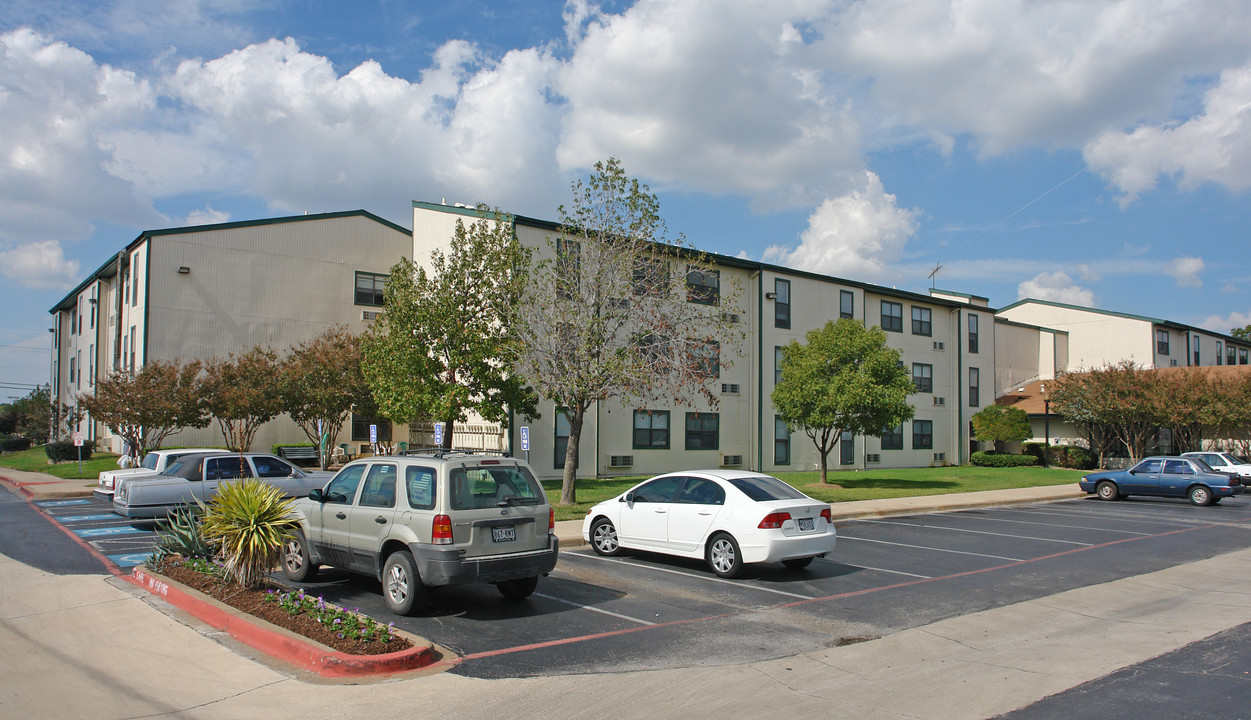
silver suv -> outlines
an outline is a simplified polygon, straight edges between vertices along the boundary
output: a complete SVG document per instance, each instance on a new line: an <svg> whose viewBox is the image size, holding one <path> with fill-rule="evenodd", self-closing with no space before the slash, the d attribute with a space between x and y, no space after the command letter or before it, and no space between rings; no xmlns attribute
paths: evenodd
<svg viewBox="0 0 1251 720"><path fill-rule="evenodd" d="M492 582L507 599L524 599L534 592L539 577L553 570L559 553L552 508L527 462L501 453L489 454L478 451L417 450L398 455L367 458L347 463L326 486L294 502L299 527L283 551L283 572L288 579L299 582L312 579L322 563L378 578L382 582L384 599L393 613L408 615L424 606L428 587Z"/></svg>

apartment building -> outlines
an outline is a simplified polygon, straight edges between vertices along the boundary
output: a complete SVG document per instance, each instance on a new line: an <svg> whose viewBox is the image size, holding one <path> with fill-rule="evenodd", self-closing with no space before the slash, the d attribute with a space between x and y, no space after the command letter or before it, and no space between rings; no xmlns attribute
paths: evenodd
<svg viewBox="0 0 1251 720"><path fill-rule="evenodd" d="M816 469L819 458L814 445L802 432L789 433L768 400L779 374L780 348L832 320L848 317L885 329L890 347L898 348L919 392L910 397L916 409L916 418L877 437L844 437L830 463L835 468L911 467L963 463L971 450L969 416L994 400L995 365L994 312L983 298L940 290L924 295L727 256L711 255L716 268L712 277L701 277L699 289L686 288L688 301L710 304L741 327L746 338L734 351L725 343L712 386L718 402L681 406L656 400L599 403L590 410L580 438L578 476L645 474L695 467L729 467L769 471ZM508 430L507 445L528 459L543 477L560 476L568 437L568 422L551 403L543 403L537 419L516 418ZM432 249L447 250L456 221L476 221L478 213L470 207L413 202L412 254L415 263L428 263ZM522 243L542 254L561 229L557 223L514 215L514 233ZM521 427L525 426L530 450L522 450Z"/></svg>
<svg viewBox="0 0 1251 720"><path fill-rule="evenodd" d="M150 360L189 360L222 357L264 344L280 352L339 324L359 333L381 309L383 288L391 266L413 249L411 231L362 210L145 231L100 266L52 308L54 343L51 377L51 396L63 405L74 406L78 395L93 393L97 380L117 371L135 372ZM305 435L284 415L259 430L253 449L267 449L275 442L305 442ZM223 440L215 425L201 430L187 429L170 439L179 445L221 445ZM121 452L121 441L88 417L75 428L100 446ZM368 432L368 419L361 418L335 442L349 442Z"/></svg>

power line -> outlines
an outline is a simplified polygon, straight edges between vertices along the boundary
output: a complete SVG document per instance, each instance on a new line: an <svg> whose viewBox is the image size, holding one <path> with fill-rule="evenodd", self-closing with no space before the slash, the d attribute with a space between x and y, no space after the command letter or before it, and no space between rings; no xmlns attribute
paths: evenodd
<svg viewBox="0 0 1251 720"><path fill-rule="evenodd" d="M0 349L19 350L33 352L48 353L51 348L41 348L17 345L0 345Z"/></svg>

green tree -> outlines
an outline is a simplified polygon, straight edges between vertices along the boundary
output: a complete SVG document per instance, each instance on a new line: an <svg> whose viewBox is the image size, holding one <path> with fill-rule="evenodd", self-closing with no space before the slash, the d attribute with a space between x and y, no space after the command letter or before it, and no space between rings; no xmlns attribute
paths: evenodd
<svg viewBox="0 0 1251 720"><path fill-rule="evenodd" d="M1231 328L1230 335L1241 340L1247 341L1251 341L1251 324L1238 328Z"/></svg>
<svg viewBox="0 0 1251 720"><path fill-rule="evenodd" d="M318 429L332 439L337 437L350 416L354 405L363 408L372 407L370 390L363 373L360 338L342 327L333 327L316 337L294 347L282 363L279 385L283 406L292 419L318 448L321 469L329 463Z"/></svg>
<svg viewBox="0 0 1251 720"><path fill-rule="evenodd" d="M1034 436L1027 414L1019 408L997 405L989 405L971 417L974 433L977 440L984 442L993 442L997 452L1002 452L1006 442L1021 442Z"/></svg>
<svg viewBox="0 0 1251 720"><path fill-rule="evenodd" d="M526 283L530 252L516 240L511 221L500 212L478 205L478 220L467 226L458 219L447 254L435 249L431 254L429 270L405 259L392 268L384 298L384 314L374 322L363 341L363 371L380 413L394 421L406 423L421 417L444 421L443 447L453 448L454 422L466 420L471 410L489 422L505 422L509 409L533 417L537 399L512 369L510 360L516 356L516 318Z"/></svg>
<svg viewBox="0 0 1251 720"><path fill-rule="evenodd" d="M196 361L185 364L179 362L150 360L135 374L120 370L97 382L94 393L78 395L77 413L87 412L94 421L102 423L127 444L134 458L141 458L150 450L159 448L167 437L187 428L204 428L210 420L203 398L200 377L202 365ZM71 422L76 412L71 412L66 414Z"/></svg>
<svg viewBox="0 0 1251 720"><path fill-rule="evenodd" d="M277 355L270 349L258 346L241 355L232 354L226 359L214 359L206 362L203 383L203 395L206 407L217 422L227 446L242 453L250 449L255 434L261 425L277 416L283 410L279 384L275 380L280 374L280 363Z"/></svg>
<svg viewBox="0 0 1251 720"><path fill-rule="evenodd" d="M841 319L807 333L805 343L793 341L782 348L781 379L771 394L772 404L789 427L801 429L814 443L820 456L821 484L828 484L828 455L836 446L844 432L880 437L882 430L913 418L915 410L907 399L915 388L906 370L899 363L900 351L888 347L885 333L879 328L866 328L857 320Z"/></svg>
<svg viewBox="0 0 1251 720"><path fill-rule="evenodd" d="M49 386L45 384L33 389L25 396L3 407L3 433L15 433L33 440L48 437L53 428L52 409Z"/></svg>
<svg viewBox="0 0 1251 720"><path fill-rule="evenodd" d="M568 417L570 431L565 455L560 505L576 503L576 465L585 415L593 403L610 399L662 399L668 404L692 406L698 397L711 408L718 403L711 386L720 369L730 365L744 334L734 320L740 292L736 285L722 282L718 270L707 256L687 247L683 238L667 243L657 197L635 179L627 177L618 159L597 163L589 178L572 183L573 203L559 208L560 226L558 237L548 239L547 255L534 266L529 294L521 310L519 370Z"/></svg>

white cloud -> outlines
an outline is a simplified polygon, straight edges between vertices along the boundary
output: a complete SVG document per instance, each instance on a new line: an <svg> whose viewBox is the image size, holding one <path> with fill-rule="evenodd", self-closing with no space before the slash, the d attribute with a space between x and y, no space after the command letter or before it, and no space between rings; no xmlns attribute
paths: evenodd
<svg viewBox="0 0 1251 720"><path fill-rule="evenodd" d="M1095 306L1095 297L1092 291L1075 284L1070 276L1066 272L1059 271L1050 273L1041 273L1032 279L1020 283L1018 287L1018 299L1024 299L1028 298L1058 302L1089 307Z"/></svg>
<svg viewBox="0 0 1251 720"><path fill-rule="evenodd" d="M1178 287L1200 287L1204 284L1198 274L1204 270L1205 264L1201 258L1191 257L1178 257L1169 262L1165 267L1164 272L1175 279Z"/></svg>
<svg viewBox="0 0 1251 720"><path fill-rule="evenodd" d="M182 220L180 224L188 226L192 226L218 224L229 222L231 217L229 213L215 210L210 206L206 206L205 208L192 211Z"/></svg>
<svg viewBox="0 0 1251 720"><path fill-rule="evenodd" d="M1085 145L1084 156L1089 166L1122 192L1122 205L1130 203L1141 194L1154 188L1160 176L1177 177L1183 187L1193 187L1206 182L1218 183L1238 192L1251 187L1251 65L1223 71L1218 85L1206 94L1202 113L1182 122L1143 124L1130 131L1107 131Z"/></svg>
<svg viewBox="0 0 1251 720"><path fill-rule="evenodd" d="M0 251L0 274L25 287L40 288L68 288L78 281L80 263L66 258L59 242L52 240L46 240L20 245L11 249Z"/></svg>
<svg viewBox="0 0 1251 720"><path fill-rule="evenodd" d="M110 152L99 140L101 132L137 125L156 102L148 82L130 73L97 64L83 52L24 28L0 36L0 127L4 127L0 148L0 237L12 241L27 242L46 237L83 238L92 233L94 221L103 220L125 225L144 225L160 219L147 200L138 196L130 184L109 172Z"/></svg>
<svg viewBox="0 0 1251 720"><path fill-rule="evenodd" d="M1228 334L1234 329L1246 327L1251 324L1251 309L1247 312L1232 311L1227 316L1212 315L1200 322L1199 326L1219 333Z"/></svg>
<svg viewBox="0 0 1251 720"><path fill-rule="evenodd" d="M840 197L827 199L810 215L808 228L802 233L800 246L793 248L771 246L764 252L764 259L804 270L873 281L883 282L898 276L896 265L909 239L917 229L917 210L897 208L895 196L885 192L878 176L868 171L865 175L865 187Z"/></svg>

